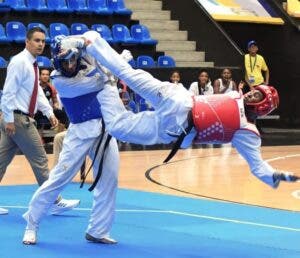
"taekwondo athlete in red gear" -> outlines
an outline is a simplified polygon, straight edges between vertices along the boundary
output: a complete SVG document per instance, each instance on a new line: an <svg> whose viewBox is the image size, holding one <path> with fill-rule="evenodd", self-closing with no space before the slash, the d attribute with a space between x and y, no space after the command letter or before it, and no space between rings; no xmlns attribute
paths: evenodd
<svg viewBox="0 0 300 258"><path fill-rule="evenodd" d="M92 56L102 65L109 69L111 73L123 81L134 91L151 103L155 110L142 112L135 114L126 110L118 97L118 92L116 87L105 86L98 96L107 130L119 140L140 144L170 143L175 141L185 130L189 126L188 117L189 112L194 109L193 129L185 138L181 146L189 147L195 138L201 142L207 141L200 136L206 128L199 127L202 119L216 121L216 115L212 112L199 113L200 117L196 117L198 103L205 104L207 110L214 109L221 103L220 99L211 99L206 96L194 96L183 87L175 87L171 82L163 82L153 77L148 73L140 69L135 70L96 33L88 32L81 36L86 38L86 52ZM259 179L273 188L278 187L280 181L298 181L298 177L289 172L277 171L262 159L260 150L261 140L259 133L255 125L247 121L247 116L260 115L266 115L278 106L279 100L276 89L268 86L262 86L244 95L239 92L226 94L226 100L233 106L233 110L229 109L225 111L232 117L232 112L236 112L236 119L229 125L231 132L217 142L225 142L230 141L247 162L253 174ZM222 121L218 121L223 129L222 136L228 129ZM90 34L96 35L91 39ZM223 98L224 94L219 96Z"/></svg>

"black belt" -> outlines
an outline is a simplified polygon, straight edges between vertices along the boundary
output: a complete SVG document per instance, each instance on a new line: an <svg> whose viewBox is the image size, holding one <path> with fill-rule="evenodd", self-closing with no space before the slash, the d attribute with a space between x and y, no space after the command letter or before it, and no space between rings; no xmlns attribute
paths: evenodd
<svg viewBox="0 0 300 258"><path fill-rule="evenodd" d="M19 110L14 110L13 113L18 114L24 115L27 116L31 116L27 113L23 112Z"/></svg>
<svg viewBox="0 0 300 258"><path fill-rule="evenodd" d="M89 189L87 190L92 191L93 191L99 181L102 174L104 158L105 158L107 149L109 144L112 137L111 135L108 135L104 143L103 152L102 150L101 158L98 171L93 183ZM104 139L105 129L105 124L103 118L102 121L102 126L100 139L95 151L95 155L93 159L92 163L89 168L86 174L82 165L83 171L81 171L81 183L80 188L82 188L85 182L87 176L94 164L94 163L96 160L100 147L101 146Z"/></svg>
<svg viewBox="0 0 300 258"><path fill-rule="evenodd" d="M192 114L192 110L191 112L190 110L187 117L188 125L184 132L182 132L173 146L173 147L167 158L164 161L164 163L166 163L171 160L174 155L176 154L182 143L186 135L188 135L191 131L194 126Z"/></svg>

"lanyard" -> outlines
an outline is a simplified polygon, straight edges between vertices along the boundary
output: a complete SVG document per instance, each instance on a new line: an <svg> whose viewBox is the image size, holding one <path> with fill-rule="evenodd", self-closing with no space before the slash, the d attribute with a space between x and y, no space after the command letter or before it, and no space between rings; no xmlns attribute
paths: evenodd
<svg viewBox="0 0 300 258"><path fill-rule="evenodd" d="M252 65L252 59L250 54L249 56L250 61L250 65L251 73L252 73L255 67L257 59L257 57L255 54L255 58L253 66Z"/></svg>

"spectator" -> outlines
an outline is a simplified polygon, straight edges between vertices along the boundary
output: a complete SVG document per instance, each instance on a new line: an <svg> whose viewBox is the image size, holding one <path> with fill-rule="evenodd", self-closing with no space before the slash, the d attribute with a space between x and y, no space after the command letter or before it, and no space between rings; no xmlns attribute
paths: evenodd
<svg viewBox="0 0 300 258"><path fill-rule="evenodd" d="M263 84L268 85L269 83L269 70L264 59L261 55L257 54L258 50L258 46L256 42L256 41L253 40L247 43L249 44L247 45L249 53L245 55L244 61L245 69L245 79L251 89L254 89L256 85L257 86ZM264 71L264 75L263 77L263 73Z"/></svg>
<svg viewBox="0 0 300 258"><path fill-rule="evenodd" d="M136 105L134 101L133 101L129 91L131 90L127 87L127 86L122 80L118 80L117 85L119 91L119 95L126 109L135 113L136 113Z"/></svg>
<svg viewBox="0 0 300 258"><path fill-rule="evenodd" d="M46 97L52 106L52 107L56 109L60 108L59 103L57 96L57 92L53 85L51 84L50 83L50 72L48 69L44 68L42 68L40 72L40 85L42 88Z"/></svg>
<svg viewBox="0 0 300 258"><path fill-rule="evenodd" d="M220 94L227 93L234 90L237 91L237 87L236 83L232 80L232 72L229 68L225 68L222 70L221 77L221 78L215 80L213 86L214 90L214 94Z"/></svg>
<svg viewBox="0 0 300 258"><path fill-rule="evenodd" d="M216 79L214 82L213 86L214 90L214 94L223 94L228 93L232 91L238 91L236 83L232 80L232 73L231 69L227 68L224 68L221 73L221 78ZM214 144L213 147L217 148L222 147L222 144ZM231 145L230 143L229 145Z"/></svg>
<svg viewBox="0 0 300 258"><path fill-rule="evenodd" d="M65 112L60 103L55 87L51 84L50 83L50 72L48 69L44 68L40 70L40 86L41 86L46 97L53 108L54 113L55 115L63 126L63 127L67 127L69 123L68 117L67 116ZM47 125L48 124L47 119L42 113L43 112L38 111L35 116L35 120L37 121L37 125L38 129L43 129L45 125L45 120Z"/></svg>
<svg viewBox="0 0 300 258"><path fill-rule="evenodd" d="M169 81L172 83L176 84L177 85L184 86L182 85L184 84L180 83L181 77L179 71L175 71L177 70L174 71L171 73Z"/></svg>
<svg viewBox="0 0 300 258"><path fill-rule="evenodd" d="M208 71L204 69L200 71L198 75L198 81L194 82L190 85L189 91L193 93L195 96L200 95L212 95L214 92L213 87L212 87L208 72Z"/></svg>
<svg viewBox="0 0 300 258"><path fill-rule="evenodd" d="M212 95L214 92L209 75L207 70L203 69L198 73L198 80L197 82L193 82L190 86L189 91L193 93L195 96L200 95ZM205 144L201 144L202 148L213 147L211 146L213 145L204 143Z"/></svg>

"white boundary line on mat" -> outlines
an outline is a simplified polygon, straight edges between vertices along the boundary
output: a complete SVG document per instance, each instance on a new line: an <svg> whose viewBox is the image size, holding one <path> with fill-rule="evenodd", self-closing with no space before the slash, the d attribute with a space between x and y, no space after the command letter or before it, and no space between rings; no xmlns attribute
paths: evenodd
<svg viewBox="0 0 300 258"><path fill-rule="evenodd" d="M289 231L300 232L300 228L296 228L281 226L269 224L251 222L249 221L245 221L234 219L210 216L198 214L168 210L155 210L133 209L117 209L116 212L141 213L164 213L182 216L197 218L210 220L227 222L232 223L239 224L269 228L270 228ZM13 206L5 205L7 206L2 206L0 207L7 208L22 209L26 209L29 207L25 206ZM91 209L89 208L76 208L73 210L84 211L91 211Z"/></svg>
<svg viewBox="0 0 300 258"><path fill-rule="evenodd" d="M265 161L270 162L278 160L283 160L288 158L299 157L300 155L300 154L293 154L291 155L281 156L273 158L268 159ZM292 192L291 191L291 195L293 198L300 199L300 190L296 190Z"/></svg>
<svg viewBox="0 0 300 258"><path fill-rule="evenodd" d="M170 211L170 213L180 215L186 216L199 218L212 220L221 221L239 224L250 225L261 227L278 229L290 231L293 231L300 232L300 228L296 228L280 226L270 224L258 223L248 221L244 221L232 219L217 217L202 215L186 213L184 212Z"/></svg>
<svg viewBox="0 0 300 258"><path fill-rule="evenodd" d="M292 154L293 155L278 156L280 157L271 158L264 161L269 162L270 162L278 160L281 160L289 158L298 157L300 156L300 154Z"/></svg>

